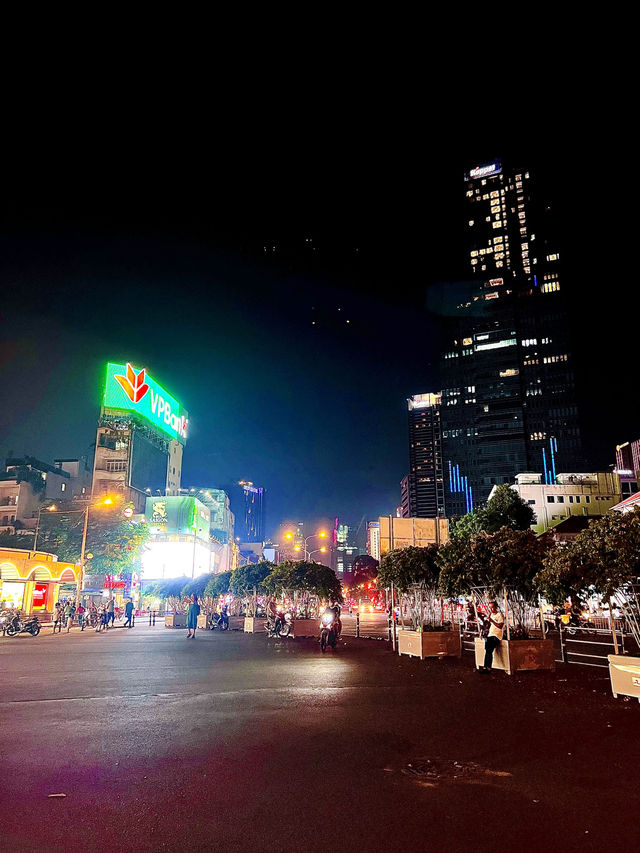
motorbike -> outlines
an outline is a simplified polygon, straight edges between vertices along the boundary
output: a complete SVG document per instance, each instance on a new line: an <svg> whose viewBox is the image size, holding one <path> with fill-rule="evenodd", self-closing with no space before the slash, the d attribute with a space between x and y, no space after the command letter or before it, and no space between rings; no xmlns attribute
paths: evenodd
<svg viewBox="0 0 640 853"><path fill-rule="evenodd" d="M27 619L23 622L21 619L19 614L15 614L9 621L6 630L7 636L14 637L21 633L29 633L33 636L37 636L40 632L40 625L37 616L33 616Z"/></svg>
<svg viewBox="0 0 640 853"><path fill-rule="evenodd" d="M322 652L325 652L328 644L335 649L337 642L337 635L336 618L334 612L326 612L322 614L321 621L321 635L320 640Z"/></svg>
<svg viewBox="0 0 640 853"><path fill-rule="evenodd" d="M292 614L289 612L284 612L279 610L276 615L274 620L269 619L266 624L267 635L270 637L279 637L284 638L288 637L291 631L293 620Z"/></svg>
<svg viewBox="0 0 640 853"><path fill-rule="evenodd" d="M210 629L224 631L229 630L229 618L227 614L223 613L216 613L212 615L210 623Z"/></svg>

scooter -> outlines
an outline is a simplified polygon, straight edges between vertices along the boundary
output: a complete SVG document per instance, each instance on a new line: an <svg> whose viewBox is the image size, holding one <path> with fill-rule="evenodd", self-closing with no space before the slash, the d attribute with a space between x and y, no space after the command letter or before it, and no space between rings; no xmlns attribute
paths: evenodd
<svg viewBox="0 0 640 853"><path fill-rule="evenodd" d="M284 612L279 609L276 615L274 621L268 620L266 624L266 628L268 637L277 637L284 638L288 637L291 631L293 620L292 614L288 611Z"/></svg>
<svg viewBox="0 0 640 853"><path fill-rule="evenodd" d="M324 654L326 650L328 644L333 648L335 648L337 643L337 633L335 621L335 614L332 612L326 612L322 614L321 621L321 638L320 636L321 649Z"/></svg>
<svg viewBox="0 0 640 853"><path fill-rule="evenodd" d="M221 613L217 613L212 615L210 626L210 630L217 630L224 631L229 630L229 618L227 614Z"/></svg>
<svg viewBox="0 0 640 853"><path fill-rule="evenodd" d="M37 636L40 632L40 625L37 616L32 616L24 622L21 621L19 614L16 614L10 621L6 629L7 636L14 637L21 633L29 633L33 636Z"/></svg>

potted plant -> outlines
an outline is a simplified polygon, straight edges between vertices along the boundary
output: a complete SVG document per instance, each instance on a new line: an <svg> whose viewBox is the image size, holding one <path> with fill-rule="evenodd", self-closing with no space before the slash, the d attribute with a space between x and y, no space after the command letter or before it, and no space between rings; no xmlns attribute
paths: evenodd
<svg viewBox="0 0 640 853"><path fill-rule="evenodd" d="M290 636L296 637L307 636L316 637L319 633L319 619L323 602L328 601L342 603L343 599L340 583L334 571L328 567L314 562L298 561L300 562L284 562L275 567L269 577L265 579L264 584L269 593L282 599L285 595L291 603L291 608L294 615Z"/></svg>
<svg viewBox="0 0 640 853"><path fill-rule="evenodd" d="M411 547L389 551L381 562L378 575L378 585L385 588L393 588L400 593L400 618L401 626L397 638L398 653L421 658L428 657L461 656L460 635L440 593L439 584L440 567L437 561L438 547L433 545L428 547Z"/></svg>
<svg viewBox="0 0 640 853"><path fill-rule="evenodd" d="M553 602L561 602L570 597L572 601L582 601L595 595L607 606L615 653L608 656L611 685L614 697L620 694L640 698L640 658L620 654L617 637L618 632L613 614L615 607L620 610L638 646L640 646L640 510L637 506L631 513L612 513L592 521L588 528L582 531L574 541L564 546L559 546L549 554L537 579L540 588Z"/></svg>
<svg viewBox="0 0 640 853"><path fill-rule="evenodd" d="M267 561L262 561L254 564L248 564L233 571L229 583L229 588L232 594L243 599L245 606L244 631L248 633L265 632L265 621L264 616L258 616L258 595L264 592L264 581L275 565Z"/></svg>

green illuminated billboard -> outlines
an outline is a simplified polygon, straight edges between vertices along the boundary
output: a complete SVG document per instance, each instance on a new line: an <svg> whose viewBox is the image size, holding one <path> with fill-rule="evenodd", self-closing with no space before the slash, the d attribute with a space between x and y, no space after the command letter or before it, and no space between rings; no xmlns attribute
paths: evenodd
<svg viewBox="0 0 640 853"><path fill-rule="evenodd" d="M210 514L208 508L194 497L170 496L163 497L149 497L146 501L146 517L150 534L155 535L172 534L193 535L205 541L209 541Z"/></svg>
<svg viewBox="0 0 640 853"><path fill-rule="evenodd" d="M181 406L161 385L151 378L144 368L136 370L130 363L125 364L108 363L103 401L103 408L133 412L144 418L172 438L186 444L188 422L188 415Z"/></svg>

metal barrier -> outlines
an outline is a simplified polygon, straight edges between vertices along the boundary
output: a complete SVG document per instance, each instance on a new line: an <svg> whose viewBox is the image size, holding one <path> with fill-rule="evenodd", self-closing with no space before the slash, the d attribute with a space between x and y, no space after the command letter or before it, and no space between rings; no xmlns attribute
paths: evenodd
<svg viewBox="0 0 640 853"><path fill-rule="evenodd" d="M566 628L561 624L558 634L560 658L556 657L557 662L604 668L608 668L608 655L612 653L626 654L625 640L629 646L629 637L616 626L615 641L611 628L579 627Z"/></svg>
<svg viewBox="0 0 640 853"><path fill-rule="evenodd" d="M385 640L390 640L389 623L386 613L357 613L352 615L343 612L342 617L342 635L349 637Z"/></svg>

